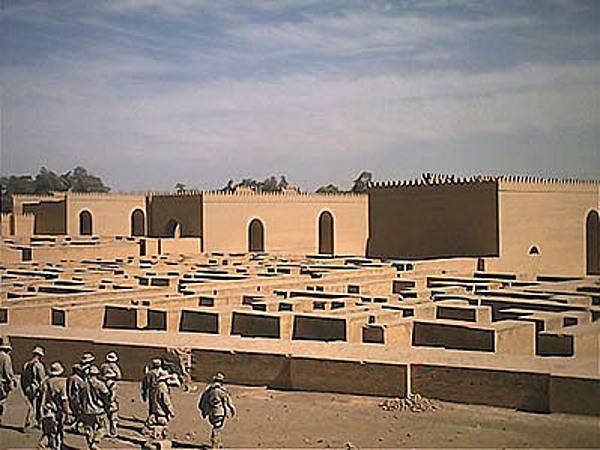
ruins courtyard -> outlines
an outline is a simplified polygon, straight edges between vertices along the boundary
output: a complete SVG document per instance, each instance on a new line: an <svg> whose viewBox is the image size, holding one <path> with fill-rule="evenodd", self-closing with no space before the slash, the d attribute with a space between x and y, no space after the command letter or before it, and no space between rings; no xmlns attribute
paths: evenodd
<svg viewBox="0 0 600 450"><path fill-rule="evenodd" d="M127 195L119 194L61 195L46 197L14 196L12 214L3 215L0 318L0 333L11 338L14 368L19 371L37 344L46 348L45 362L60 361L69 368L87 351L102 359L109 351L117 351L123 371L123 388L119 393L123 428L118 443L105 440L103 446L136 445L144 412L137 389L145 368L155 357L172 362L177 351L190 355L192 380L202 386L218 371L225 372L241 414L227 425L227 445L242 447L341 447L347 442L363 447L598 446L599 387L600 287L597 211L598 183L592 182L491 178L456 179L425 176L416 182L374 184L366 195L263 194L252 192ZM175 409L185 412L174 420L169 434L176 445L203 446L206 433L196 411L197 396L175 391ZM435 404L435 412L382 411L381 400L407 398L416 393ZM6 420L2 436L15 447L28 447L33 435L20 433L19 411ZM553 205L553 215L541 220L546 207ZM19 393L13 393L9 403L19 405ZM77 435L67 438L77 448Z"/></svg>

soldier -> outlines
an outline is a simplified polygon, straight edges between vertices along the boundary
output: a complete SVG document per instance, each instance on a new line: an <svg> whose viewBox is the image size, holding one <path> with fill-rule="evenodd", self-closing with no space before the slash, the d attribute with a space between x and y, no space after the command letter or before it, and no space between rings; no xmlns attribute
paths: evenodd
<svg viewBox="0 0 600 450"><path fill-rule="evenodd" d="M165 372L162 366L162 359L152 359L150 370L146 368L146 372L142 380L141 387L141 396L143 401L148 403L148 413L146 423L149 423L152 413L152 403L155 396L155 388L158 382L158 377Z"/></svg>
<svg viewBox="0 0 600 450"><path fill-rule="evenodd" d="M162 360L156 358L152 363L152 367L146 374L142 383L142 396L143 400L148 402L148 417L145 425L147 432L155 438L165 438L168 424L175 414L170 395L170 386L179 386L180 382L176 374L170 373L162 367Z"/></svg>
<svg viewBox="0 0 600 450"><path fill-rule="evenodd" d="M224 426L228 413L233 417L236 413L229 394L224 385L225 375L219 371L213 378L211 383L206 387L199 400L198 407L201 412L203 419L207 417L212 427L210 438L210 443L212 448L223 448L221 435L221 431Z"/></svg>
<svg viewBox="0 0 600 450"><path fill-rule="evenodd" d="M67 394L71 413L73 417L71 423L70 423L75 431L79 432L82 425L82 419L84 407L86 401L87 385L85 377L80 364L75 363L72 368L72 373L67 380Z"/></svg>
<svg viewBox="0 0 600 450"><path fill-rule="evenodd" d="M5 407L5 403L10 392L12 390L17 386L16 378L14 374L10 352L12 351L12 348L7 337L0 337L0 423L1 423Z"/></svg>
<svg viewBox="0 0 600 450"><path fill-rule="evenodd" d="M190 348L170 348L166 350L170 356L174 359L175 363L174 372L177 373L182 384L182 391L192 393L195 389L191 385L192 352Z"/></svg>
<svg viewBox="0 0 600 450"><path fill-rule="evenodd" d="M60 450L62 447L64 430L63 425L64 419L68 412L68 401L66 389L66 382L62 376L64 369L60 362L53 362L48 370L49 375L42 384L41 391L42 391L41 414L42 435L40 439L40 447L45 440L48 447L53 450Z"/></svg>
<svg viewBox="0 0 600 450"><path fill-rule="evenodd" d="M41 404L42 396L41 387L46 375L46 369L44 364L41 359L44 355L44 348L37 346L32 351L33 357L24 364L20 380L20 383L28 404L28 409L24 429L38 426L40 422Z"/></svg>
<svg viewBox="0 0 600 450"><path fill-rule="evenodd" d="M110 393L104 381L99 378L100 372L97 366L90 365L87 372L85 400L83 406L82 421L87 444L90 450L96 449L100 439L100 435L103 425L102 417L108 405Z"/></svg>
<svg viewBox="0 0 600 450"><path fill-rule="evenodd" d="M110 368L106 368L102 374L103 379L109 391L108 401L105 405L105 412L108 420L109 430L109 435L114 438L117 434L117 423L116 418L119 407L116 394L116 385L118 374Z"/></svg>
<svg viewBox="0 0 600 450"><path fill-rule="evenodd" d="M106 355L105 360L100 366L100 370L103 375L107 369L111 369L116 375L116 379L117 381L122 379L122 369L118 363L119 359L117 352L111 351Z"/></svg>

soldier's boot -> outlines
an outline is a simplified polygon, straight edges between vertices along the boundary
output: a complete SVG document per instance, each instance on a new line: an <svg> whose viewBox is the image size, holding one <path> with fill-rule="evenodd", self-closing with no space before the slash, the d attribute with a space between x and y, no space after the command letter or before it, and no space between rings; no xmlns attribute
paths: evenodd
<svg viewBox="0 0 600 450"><path fill-rule="evenodd" d="M109 434L112 438L113 437L117 436L117 423L115 418L111 416L110 418L109 416Z"/></svg>
<svg viewBox="0 0 600 450"><path fill-rule="evenodd" d="M58 436L54 434L51 434L48 439L48 448L52 450L61 450L59 446L58 440Z"/></svg>
<svg viewBox="0 0 600 450"><path fill-rule="evenodd" d="M213 427L211 432L210 441L211 448L215 449L219 449L223 448L220 429Z"/></svg>

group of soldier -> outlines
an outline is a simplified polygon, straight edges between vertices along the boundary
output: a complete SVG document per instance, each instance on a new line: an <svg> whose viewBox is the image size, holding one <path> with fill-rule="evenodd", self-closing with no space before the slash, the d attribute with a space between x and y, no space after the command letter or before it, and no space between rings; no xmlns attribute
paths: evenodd
<svg viewBox="0 0 600 450"><path fill-rule="evenodd" d="M20 385L27 402L28 409L25 421L24 431L41 428L40 448L61 449L65 431L83 434L89 449L96 449L103 436L117 437L117 420L119 408L117 386L123 375L117 352L112 351L106 354L105 360L98 365L94 354L90 352L83 353L78 363L73 364L70 375L66 376L62 362L54 361L47 369L43 360L45 355L44 347L36 346L32 352L32 357L24 364L20 378ZM164 359L152 359L150 366L146 368L141 384L141 398L149 406L143 432L152 440L166 439L168 424L176 416L171 397L171 388L183 385L189 393L189 372L185 373L175 370ZM198 408L202 416L211 423L210 445L214 448L222 448L221 431L228 416L235 416L235 410L228 392L224 385L225 376L219 371L199 397ZM4 412L5 403L10 391L17 388L17 378L14 373L10 354L12 349L6 338L0 338L0 423Z"/></svg>

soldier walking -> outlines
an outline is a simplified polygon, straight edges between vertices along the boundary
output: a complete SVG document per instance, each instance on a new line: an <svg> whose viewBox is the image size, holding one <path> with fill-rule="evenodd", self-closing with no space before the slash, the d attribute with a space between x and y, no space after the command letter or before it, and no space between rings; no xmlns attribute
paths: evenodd
<svg viewBox="0 0 600 450"><path fill-rule="evenodd" d="M117 416L118 408L117 391L118 381L122 379L122 369L118 362L119 360L118 354L114 351L110 351L105 357L105 361L100 366L100 370L102 377L106 384L110 392L109 401L106 412L108 423L110 436L116 436L117 432Z"/></svg>
<svg viewBox="0 0 600 450"><path fill-rule="evenodd" d="M102 377L108 389L109 393L105 407L105 412L107 417L109 430L109 435L114 438L117 434L117 414L119 407L116 392L116 387L118 374L110 368L106 368L102 374Z"/></svg>
<svg viewBox="0 0 600 450"><path fill-rule="evenodd" d="M148 403L148 417L145 425L147 433L156 439L162 439L166 438L167 428L170 421L174 418L175 414L170 394L170 386L180 386L180 382L176 374L170 373L162 367L162 360L156 359L152 361L152 367L146 374L142 382L142 399Z"/></svg>
<svg viewBox="0 0 600 450"><path fill-rule="evenodd" d="M42 435L40 441L40 446L44 447L45 440L47 448L54 450L60 450L62 447L64 432L63 426L64 420L68 412L68 401L66 389L66 381L62 376L64 369L60 362L53 362L48 370L49 376L42 382L41 393L42 398L41 405L41 421Z"/></svg>
<svg viewBox="0 0 600 450"><path fill-rule="evenodd" d="M37 346L32 350L33 357L24 364L20 380L21 387L27 400L28 408L27 415L25 421L24 429L28 429L39 425L40 421L42 394L41 387L46 375L46 369L42 359L45 353L42 347Z"/></svg>
<svg viewBox="0 0 600 450"><path fill-rule="evenodd" d="M223 373L218 372L213 378L211 383L206 387L199 400L198 407L201 412L203 418L207 418L212 427L210 438L210 442L211 448L223 448L221 432L224 426L226 417L230 414L232 418L236 413L230 395L224 385L225 377Z"/></svg>
<svg viewBox="0 0 600 450"><path fill-rule="evenodd" d="M91 365L88 370L86 378L86 389L82 415L83 428L87 444L90 450L96 449L100 440L100 436L103 425L102 419L108 404L110 393L104 381L99 378L100 372L97 366Z"/></svg>
<svg viewBox="0 0 600 450"><path fill-rule="evenodd" d="M81 432L83 413L86 400L87 390L87 384L85 376L79 363L75 363L72 367L72 373L67 380L67 392L70 410L72 415L72 420L70 423L73 427L74 431Z"/></svg>
<svg viewBox="0 0 600 450"><path fill-rule="evenodd" d="M16 378L14 374L11 356L10 354L12 348L7 337L0 337L0 423L1 423L5 408L5 404L9 393L17 386Z"/></svg>
<svg viewBox="0 0 600 450"><path fill-rule="evenodd" d="M153 403L156 396L155 392L159 377L166 372L162 367L162 359L153 359L151 363L151 368L147 369L141 383L141 394L142 400L148 404L148 412L146 421L146 425L150 424L152 417Z"/></svg>

